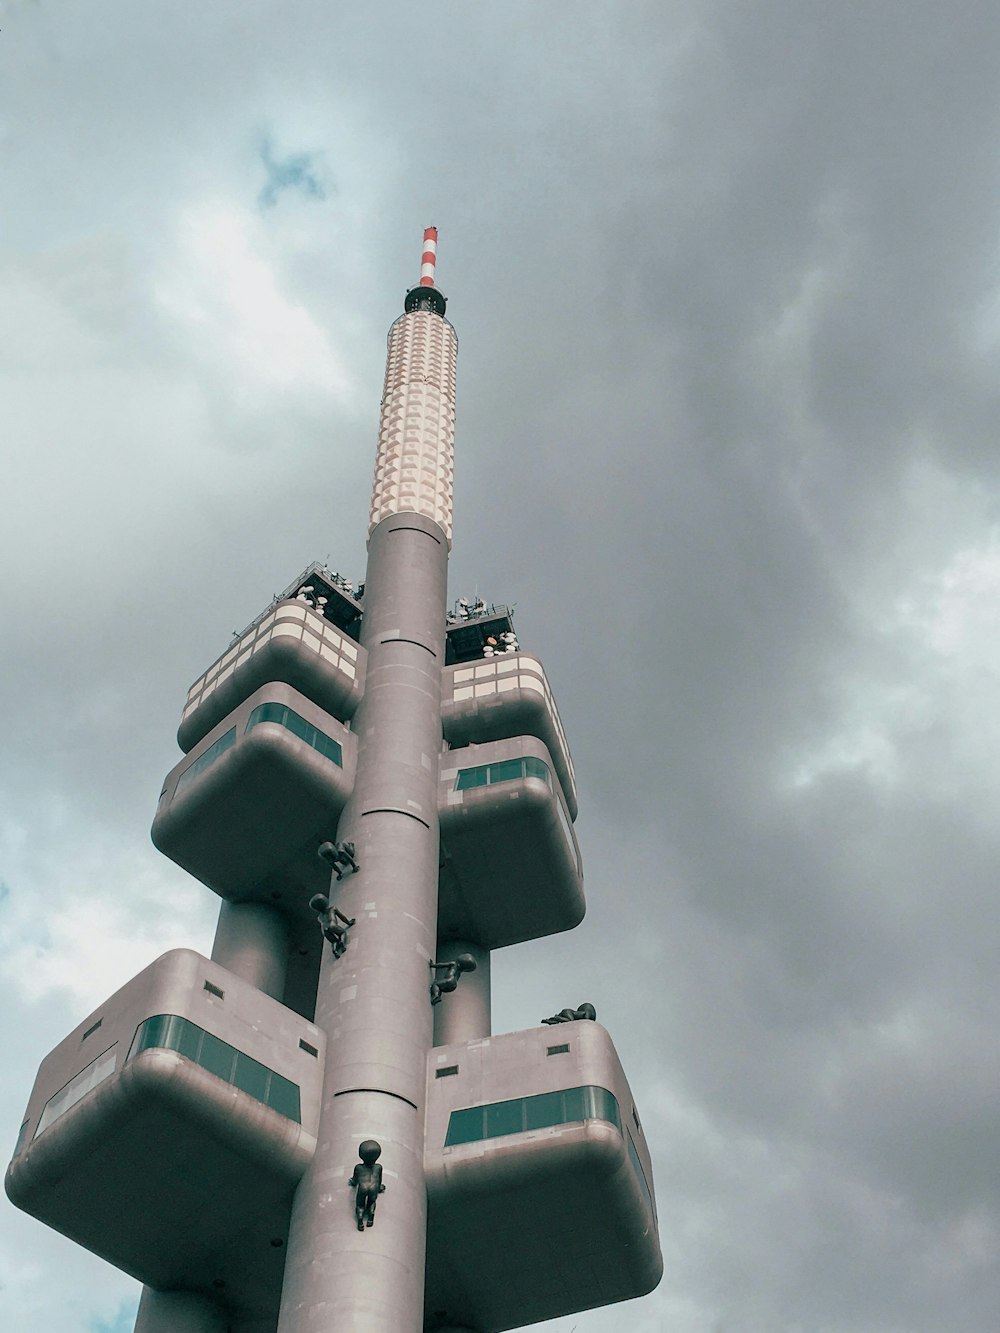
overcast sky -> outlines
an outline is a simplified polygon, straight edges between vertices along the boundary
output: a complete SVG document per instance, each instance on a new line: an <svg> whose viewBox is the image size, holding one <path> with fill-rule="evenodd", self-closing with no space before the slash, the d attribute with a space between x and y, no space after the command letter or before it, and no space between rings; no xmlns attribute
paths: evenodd
<svg viewBox="0 0 1000 1333"><path fill-rule="evenodd" d="M666 1273L644 1301L553 1321L557 1333L996 1333L1000 1300L1000 975L1000 669L1000 9L994 0L667 0L337 4L326 1L6 0L0 4L0 380L3 744L0 813L1 1124L11 1151L38 1062L92 1007L169 947L210 948L218 899L152 850L149 827L187 686L311 559L360 578L387 330L417 274L423 226L440 227L439 276L460 341L453 591L514 603L520 641L545 661L576 759L589 916L577 931L495 955L494 1028L509 1031L588 998L617 1042L653 1152ZM0 1323L18 1333L123 1333L133 1325L137 1284L9 1207L0 1202Z"/></svg>

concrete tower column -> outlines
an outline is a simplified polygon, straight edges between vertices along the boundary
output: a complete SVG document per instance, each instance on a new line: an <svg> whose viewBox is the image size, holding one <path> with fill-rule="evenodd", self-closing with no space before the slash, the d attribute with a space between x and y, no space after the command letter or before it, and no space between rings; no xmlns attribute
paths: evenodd
<svg viewBox="0 0 1000 1333"><path fill-rule="evenodd" d="M421 283L408 294L404 314L391 328L371 512L361 641L368 653L364 694L352 724L359 741L355 788L339 824L337 838L354 842L359 870L344 877L334 904L355 922L343 957L324 951L314 1020L328 1035L322 1108L316 1153L293 1202L278 1333L422 1333L427 1200L423 1161L426 1064L434 1033L430 989L436 944L439 849L437 790L441 748L441 671L444 660L447 561L451 532L455 335L444 315L444 299L433 287L433 229L428 229ZM384 1191L378 1202L373 1227L357 1230L351 1179L361 1141L374 1139L380 1144Z"/></svg>
<svg viewBox="0 0 1000 1333"><path fill-rule="evenodd" d="M215 1303L206 1297L194 1292L178 1291L161 1292L147 1286L143 1288L135 1326L135 1333L227 1333L228 1321L225 1315Z"/></svg>
<svg viewBox="0 0 1000 1333"><path fill-rule="evenodd" d="M455 991L443 995L434 1012L434 1046L440 1046L489 1036L491 1032L491 1016L490 951L469 941L452 939L438 945L439 961L451 961L460 954L469 953L476 961L476 970L463 974Z"/></svg>
<svg viewBox="0 0 1000 1333"><path fill-rule="evenodd" d="M279 1333L417 1333L422 1328L426 1201L423 1167L426 1058L434 1025L429 990L436 939L438 863L437 776L441 744L440 681L445 615L447 543L440 527L419 515L405 514L382 520L370 541L363 643L368 652L366 691L355 720L359 749L355 791L341 820L337 837L354 841L360 870L344 878L336 904L356 922L342 958L324 954L315 1019L328 1035L323 1108L316 1158L295 1195L284 1282ZM365 1138L381 1143L384 1190L372 1229L357 1230L349 1181Z"/></svg>
<svg viewBox="0 0 1000 1333"><path fill-rule="evenodd" d="M287 925L281 913L266 904L254 903L236 903L224 899L221 905L211 958L270 997L282 1000L287 968L288 936Z"/></svg>

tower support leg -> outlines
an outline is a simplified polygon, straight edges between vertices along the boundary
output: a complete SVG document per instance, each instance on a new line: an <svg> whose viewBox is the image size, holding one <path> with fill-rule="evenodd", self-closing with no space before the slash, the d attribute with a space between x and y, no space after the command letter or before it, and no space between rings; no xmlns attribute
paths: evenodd
<svg viewBox="0 0 1000 1333"><path fill-rule="evenodd" d="M183 1291L161 1292L147 1286L143 1288L135 1326L135 1333L227 1333L228 1323L226 1316L216 1303L199 1293Z"/></svg>
<svg viewBox="0 0 1000 1333"><path fill-rule="evenodd" d="M476 970L463 974L455 991L442 995L440 1003L434 1008L434 1045L439 1046L487 1037L491 1034L490 951L469 941L452 939L438 943L438 961L450 960L466 952L476 960Z"/></svg>
<svg viewBox="0 0 1000 1333"><path fill-rule="evenodd" d="M280 1001L283 997L287 967L288 929L283 917L275 908L259 903L235 903L224 900L221 905L211 958L266 994Z"/></svg>

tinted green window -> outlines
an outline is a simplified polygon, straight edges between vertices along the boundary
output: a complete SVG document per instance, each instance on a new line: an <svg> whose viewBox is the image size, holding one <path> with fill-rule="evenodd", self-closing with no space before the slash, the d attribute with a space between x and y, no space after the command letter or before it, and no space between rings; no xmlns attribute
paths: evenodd
<svg viewBox="0 0 1000 1333"><path fill-rule="evenodd" d="M581 1121L590 1118L594 1118L592 1099L589 1095L590 1091L589 1087L580 1087L567 1090L563 1094L564 1103L563 1112L563 1118L565 1122Z"/></svg>
<svg viewBox="0 0 1000 1333"><path fill-rule="evenodd" d="M241 1052L236 1052L236 1058L234 1082L236 1086L258 1100L266 1102L268 1082L271 1071L259 1062Z"/></svg>
<svg viewBox="0 0 1000 1333"><path fill-rule="evenodd" d="M263 722L273 722L282 726L304 741L333 763L342 766L343 758L342 746L338 742L321 731L287 706L276 703L265 703L254 708L249 716L245 729L246 733L256 725Z"/></svg>
<svg viewBox="0 0 1000 1333"><path fill-rule="evenodd" d="M168 1042L164 1038L171 1016L159 1015L148 1019L138 1028L127 1058L137 1055L147 1048L162 1046L170 1048Z"/></svg>
<svg viewBox="0 0 1000 1333"><path fill-rule="evenodd" d="M20 1128L13 1154L14 1158L20 1153L27 1139L27 1131L30 1121L25 1121Z"/></svg>
<svg viewBox="0 0 1000 1333"><path fill-rule="evenodd" d="M522 758L495 762L489 766L489 780L490 784L519 779L524 776L524 762Z"/></svg>
<svg viewBox="0 0 1000 1333"><path fill-rule="evenodd" d="M300 1091L298 1086L271 1070L267 1100L267 1104L277 1112L296 1122L300 1122Z"/></svg>
<svg viewBox="0 0 1000 1333"><path fill-rule="evenodd" d="M598 1086L592 1086L589 1090L592 1097L592 1109L588 1116L613 1123L620 1131L622 1127L618 1104L616 1099L610 1091Z"/></svg>
<svg viewBox="0 0 1000 1333"><path fill-rule="evenodd" d="M486 1106L486 1127L485 1136L489 1138L518 1133L524 1129L523 1099L514 1099Z"/></svg>
<svg viewBox="0 0 1000 1333"><path fill-rule="evenodd" d="M233 1083L236 1054L235 1048L209 1033L204 1031L200 1053L197 1061L202 1067L228 1082Z"/></svg>
<svg viewBox="0 0 1000 1333"><path fill-rule="evenodd" d="M459 771L456 782L456 790L462 790L514 780L528 776L542 778L551 789L552 780L549 768L543 761L535 757L530 756L514 759L504 760Z"/></svg>
<svg viewBox="0 0 1000 1333"><path fill-rule="evenodd" d="M175 1015L156 1015L146 1020L137 1028L128 1059L149 1048L174 1050L214 1075L235 1086L295 1122L301 1122L300 1091L297 1085L188 1020Z"/></svg>
<svg viewBox="0 0 1000 1333"><path fill-rule="evenodd" d="M256 707L252 712L247 724L246 731L252 726L259 722L274 722L284 726L285 715L287 710L284 705L277 703L266 703Z"/></svg>
<svg viewBox="0 0 1000 1333"><path fill-rule="evenodd" d="M558 1092L525 1098L525 1128L529 1130L551 1127L563 1123L565 1119L563 1108L564 1099L562 1092Z"/></svg>
<svg viewBox="0 0 1000 1333"><path fill-rule="evenodd" d="M478 1141L485 1137L484 1126L484 1107L474 1107L455 1111L451 1113L446 1139L446 1146Z"/></svg>
<svg viewBox="0 0 1000 1333"><path fill-rule="evenodd" d="M591 1119L608 1121L621 1131L621 1121L617 1100L609 1090L597 1086L590 1085L566 1090L453 1111L451 1115L444 1146L451 1146L514 1133Z"/></svg>
<svg viewBox="0 0 1000 1333"><path fill-rule="evenodd" d="M171 1021L176 1027L176 1032L172 1033L173 1039L170 1043L170 1047L182 1055L196 1062L201 1064L201 1052L203 1039L206 1034L196 1025L174 1016Z"/></svg>
<svg viewBox="0 0 1000 1333"><path fill-rule="evenodd" d="M237 730L233 727L211 745L180 774L175 789L174 796L178 794L197 777L216 761L219 757L235 743Z"/></svg>

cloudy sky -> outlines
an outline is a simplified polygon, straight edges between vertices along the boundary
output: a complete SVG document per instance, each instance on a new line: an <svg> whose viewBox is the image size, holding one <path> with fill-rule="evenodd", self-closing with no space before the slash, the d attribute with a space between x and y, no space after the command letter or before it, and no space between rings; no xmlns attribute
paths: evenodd
<svg viewBox="0 0 1000 1333"><path fill-rule="evenodd" d="M576 757L589 914L578 931L495 957L495 1028L521 1028L587 997L615 1037L653 1148L665 1264L661 1287L640 1303L553 1321L558 1333L996 1333L1000 1292L998 869L1000 865L1000 400L1000 8L989 0L675 0L392 3L9 0L0 4L0 407L4 758L0 807L0 1113L11 1148L39 1059L103 997L171 946L210 949L217 899L153 851L147 833L187 685L312 558L360 578L386 332L416 274L423 226L441 228L439 276L460 341L454 592L514 603L521 644L544 658ZM123 1333L132 1326L137 1285L9 1207L0 1203L0 1316L17 1333Z"/></svg>

